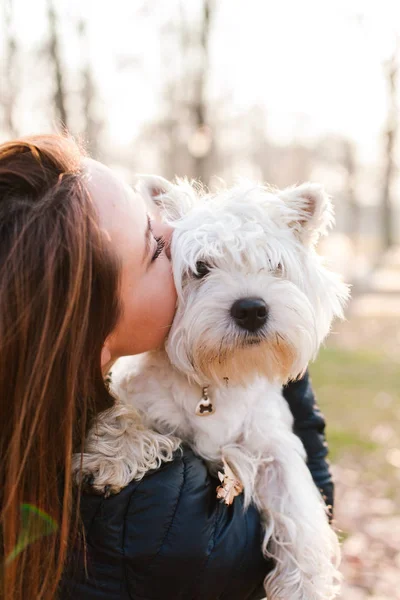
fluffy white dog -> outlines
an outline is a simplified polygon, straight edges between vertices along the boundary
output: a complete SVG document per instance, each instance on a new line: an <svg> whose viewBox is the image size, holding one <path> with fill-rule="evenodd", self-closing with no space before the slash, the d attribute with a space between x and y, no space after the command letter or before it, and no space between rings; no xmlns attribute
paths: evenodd
<svg viewBox="0 0 400 600"><path fill-rule="evenodd" d="M118 399L116 408L103 414L92 429L83 459L83 472L91 474L93 486L100 491L116 491L171 457L180 440L188 442L216 474L223 462L225 468L218 494L228 504L243 490L246 504L254 503L262 514L265 530L263 549L265 555L275 559L275 569L264 579L268 600L328 600L337 596L339 588L339 545L335 534L329 525L324 504L305 463L305 452L300 440L292 431L292 416L281 392L282 384L302 373L329 331L333 317L342 315L342 307L348 296L348 289L337 276L326 269L314 249L316 241L333 221L330 200L319 185L309 183L280 191L253 184L244 184L208 197L183 180L174 185L158 177L143 177L139 185L141 193L158 205L163 215L174 227L171 250L174 276L178 294L178 309L164 349L138 357L119 360L113 371L112 389ZM75 468L79 470L80 459L76 457Z"/></svg>

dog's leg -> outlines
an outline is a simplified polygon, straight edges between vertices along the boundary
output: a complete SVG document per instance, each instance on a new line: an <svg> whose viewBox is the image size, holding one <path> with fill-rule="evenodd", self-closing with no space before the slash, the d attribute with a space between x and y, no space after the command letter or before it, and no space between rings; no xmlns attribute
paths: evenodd
<svg viewBox="0 0 400 600"><path fill-rule="evenodd" d="M174 452L179 448L180 439L170 436L165 436L144 427L136 410L123 404L117 403L114 407L98 416L86 439L85 450L82 455L77 453L73 457L73 475L74 481L88 487L94 492L104 495L108 495L117 493L134 479L139 480L150 470L158 468L162 462L172 461Z"/></svg>
<svg viewBox="0 0 400 600"><path fill-rule="evenodd" d="M265 580L265 588L268 600L330 600L336 597L339 591L340 575L338 571L340 552L337 537L329 525L324 503L312 480L304 459L304 450L299 439L292 432L280 430L278 423L275 429L271 427L271 433L267 441L268 451L266 455L270 461L261 466L256 479L256 502L264 517L266 529L263 545L264 553L275 560L276 566Z"/></svg>

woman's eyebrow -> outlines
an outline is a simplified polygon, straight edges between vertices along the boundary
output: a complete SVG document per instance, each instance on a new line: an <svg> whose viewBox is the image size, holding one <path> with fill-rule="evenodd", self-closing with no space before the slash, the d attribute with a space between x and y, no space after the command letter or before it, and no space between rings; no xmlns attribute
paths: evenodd
<svg viewBox="0 0 400 600"><path fill-rule="evenodd" d="M147 258L150 251L151 246L152 234L152 228L151 221L149 215L147 215L147 228L145 234L145 247L142 262L145 262Z"/></svg>

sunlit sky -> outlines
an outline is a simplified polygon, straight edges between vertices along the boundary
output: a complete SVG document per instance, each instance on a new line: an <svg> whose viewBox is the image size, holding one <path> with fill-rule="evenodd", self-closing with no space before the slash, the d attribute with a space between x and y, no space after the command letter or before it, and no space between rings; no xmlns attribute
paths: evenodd
<svg viewBox="0 0 400 600"><path fill-rule="evenodd" d="M396 34L400 33L400 0L237 0L217 0L217 9L212 36L209 88L211 97L217 97L223 91L231 91L233 110L239 112L255 104L263 105L267 112L268 133L279 141L289 143L297 138L304 139L332 132L346 135L358 143L361 161L373 161L379 149L378 143L386 115L386 89L382 65L394 48ZM70 70L80 65L80 51L75 42L72 19L82 13L89 21L89 51L99 88L108 116L109 135L114 144L123 145L129 142L141 123L156 114L160 90L161 68L159 26L175 13L176 0L115 0L108 2L97 0L60 0L58 4L63 20L64 59ZM14 0L17 12L14 25L27 52L38 45L45 36L44 0ZM35 130L38 121L27 111L23 117L26 130ZM132 56L137 59L138 66L118 70L116 66ZM137 8L147 5L147 15L136 18ZM196 7L198 0L186 0L186 8ZM34 80L24 85L38 85Z"/></svg>

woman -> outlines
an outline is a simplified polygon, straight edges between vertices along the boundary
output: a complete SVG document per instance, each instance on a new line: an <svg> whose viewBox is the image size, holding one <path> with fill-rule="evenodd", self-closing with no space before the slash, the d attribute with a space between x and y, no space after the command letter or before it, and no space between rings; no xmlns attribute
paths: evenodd
<svg viewBox="0 0 400 600"><path fill-rule="evenodd" d="M81 599L175 598L226 599L262 598L262 581L269 567L260 552L261 528L258 514L252 507L244 514L240 496L230 508L216 502L215 481L208 475L204 464L186 447L182 453L167 455L168 461L138 482L133 482L118 495L105 499L73 488L70 476L72 454L83 450L87 430L93 417L114 404L101 375L110 363L120 356L144 352L162 345L174 315L176 296L169 262L168 243L171 233L167 226L150 222L142 199L101 164L87 159L71 139L58 136L39 136L0 145L0 382L1 428L0 445L1 551L3 556L2 599L15 600L66 598ZM324 420L317 410L307 376L284 390L295 417L295 428L305 444L314 481L332 503L332 486L325 458L327 451L323 436Z"/></svg>

